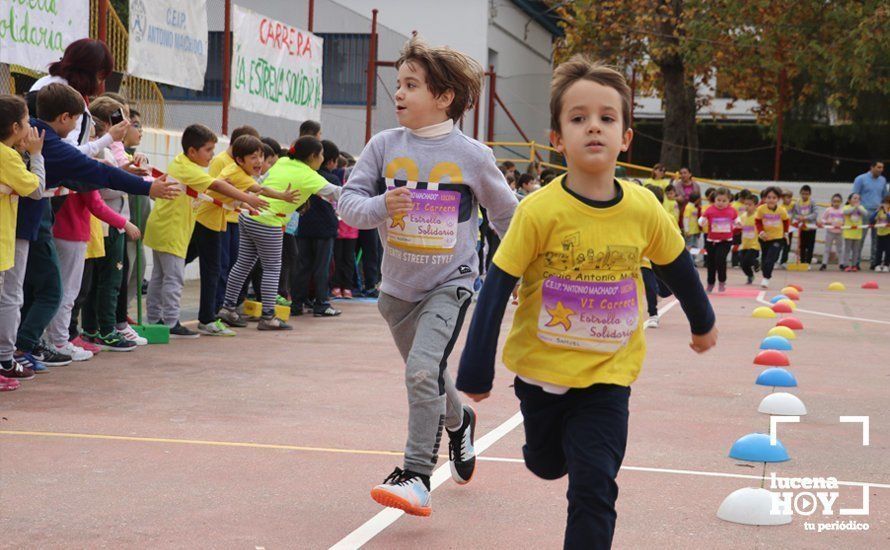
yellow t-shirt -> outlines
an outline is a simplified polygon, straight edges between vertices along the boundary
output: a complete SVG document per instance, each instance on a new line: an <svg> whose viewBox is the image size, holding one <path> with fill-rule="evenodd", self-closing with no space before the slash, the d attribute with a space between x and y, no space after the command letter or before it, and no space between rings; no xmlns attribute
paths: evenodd
<svg viewBox="0 0 890 550"><path fill-rule="evenodd" d="M742 227L740 250L760 250L760 245L755 220L755 215L742 211L739 217Z"/></svg>
<svg viewBox="0 0 890 550"><path fill-rule="evenodd" d="M672 200L665 198L663 204L665 210L679 228L679 205L676 200Z"/></svg>
<svg viewBox="0 0 890 550"><path fill-rule="evenodd" d="M226 230L227 215L234 214L237 218L238 212L230 212L212 203L202 202L198 207L196 221L210 230L221 232ZM233 163L227 166L223 170L216 178L225 180L239 190L245 192L258 183L237 164ZM208 195L227 204L234 203L234 199L213 191L208 191Z"/></svg>
<svg viewBox="0 0 890 550"><path fill-rule="evenodd" d="M521 279L519 306L503 354L504 363L513 373L546 383L581 388L597 383L607 383L628 386L637 378L645 356L645 343L640 322L645 300L640 268L644 257L657 264L669 264L684 250L684 242L677 225L658 204L652 192L636 185L620 183L624 196L618 204L604 208L590 207L564 190L561 176L521 202L493 261L503 271Z"/></svg>
<svg viewBox="0 0 890 550"><path fill-rule="evenodd" d="M91 214L90 217L90 238L87 244L85 259L101 258L105 256L104 238L107 234L107 225L103 226L103 222Z"/></svg>
<svg viewBox="0 0 890 550"><path fill-rule="evenodd" d="M861 206L855 207L848 205L843 207L844 221L844 226L857 226L857 229L844 229L841 236L845 239L859 240L863 239L863 226L869 222L865 219L868 212Z"/></svg>
<svg viewBox="0 0 890 550"><path fill-rule="evenodd" d="M208 171L209 175L215 178L219 178L221 173L227 168L232 165L236 165L235 161L225 150L214 156L209 165ZM238 223L239 212L231 212L226 214L226 221L229 223ZM226 230L224 226L220 231Z"/></svg>
<svg viewBox="0 0 890 550"><path fill-rule="evenodd" d="M663 190L672 182L669 178L656 179L652 178L647 178L644 182L644 184L652 184L657 186Z"/></svg>
<svg viewBox="0 0 890 550"><path fill-rule="evenodd" d="M689 236L701 234L701 228L698 222L698 219L701 213L699 208L689 202L684 209L683 214L683 228L684 234Z"/></svg>
<svg viewBox="0 0 890 550"><path fill-rule="evenodd" d="M15 150L0 142L0 183L10 187L16 195L0 193L0 272L11 268L14 264L17 214L19 196L27 196L34 192L39 186L39 178L28 170L20 154Z"/></svg>
<svg viewBox="0 0 890 550"><path fill-rule="evenodd" d="M876 224L890 224L890 215L888 215L887 211L879 208L876 218ZM882 227L876 227L878 237L879 236L883 236L890 235L890 225Z"/></svg>
<svg viewBox="0 0 890 550"><path fill-rule="evenodd" d="M784 221L789 219L787 212L783 206L778 205L775 210L770 210L766 204L762 204L756 209L755 216L755 220L761 220L766 237L766 241L776 240L784 238Z"/></svg>
<svg viewBox="0 0 890 550"><path fill-rule="evenodd" d="M195 222L196 213L192 198L184 192L173 200L157 199L147 221L144 239L144 244L156 251L163 252L185 258ZM206 173L203 168L191 161L185 154L181 153L175 157L168 166L168 175L201 194L208 189L215 179Z"/></svg>

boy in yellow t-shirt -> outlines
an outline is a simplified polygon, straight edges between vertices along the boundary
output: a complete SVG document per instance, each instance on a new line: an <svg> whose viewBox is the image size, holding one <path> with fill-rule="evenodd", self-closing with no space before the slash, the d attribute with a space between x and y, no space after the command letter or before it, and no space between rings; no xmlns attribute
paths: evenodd
<svg viewBox="0 0 890 550"><path fill-rule="evenodd" d="M740 211L739 222L738 226L741 230L741 238L739 248L739 256L740 266L747 278L746 284L752 284L754 279L754 272L759 270L759 263L758 259L760 252L760 246L755 218L755 214L757 210L757 199L754 195L748 194L743 198L744 209Z"/></svg>
<svg viewBox="0 0 890 550"><path fill-rule="evenodd" d="M764 203L759 206L755 213L755 221L759 237L762 242L762 263L763 277L760 288L768 288L774 266L778 260L785 244L790 222L789 216L784 207L779 204L781 193L779 188L772 186L765 188L762 194Z"/></svg>
<svg viewBox="0 0 890 550"><path fill-rule="evenodd" d="M184 278L185 259L195 222L196 214L192 197L185 193L172 200L158 199L146 223L144 244L153 250L153 264L146 302L148 323L161 323L169 325L171 338L197 338L199 334L181 325L179 321L180 302ZM210 162L217 139L216 135L206 126L195 124L185 128L182 137L183 153L176 156L168 166L168 175L199 194L211 190L244 203L255 209L267 206L266 202L260 198L240 191L225 181L212 178L204 169Z"/></svg>
<svg viewBox="0 0 890 550"><path fill-rule="evenodd" d="M34 374L30 369L21 368L13 359L23 297L23 286L30 243L27 239L16 239L18 201L20 196L40 199L45 185L45 173L42 153L43 135L30 126L28 108L21 98L9 95L0 95L0 391L11 391L19 387L19 380L33 378ZM30 156L30 172L24 162L19 150L28 152Z"/></svg>
<svg viewBox="0 0 890 550"><path fill-rule="evenodd" d="M669 185L665 188L664 193L663 205L665 210L678 227L679 229L681 227L680 222L680 209L678 201L676 199L676 191L674 187Z"/></svg>
<svg viewBox="0 0 890 550"><path fill-rule="evenodd" d="M197 210L195 226L185 260L186 265L199 257L201 287L198 332L210 336L233 336L236 334L225 326L218 316L217 298L220 279L222 234L226 231L228 210L215 203L201 202ZM251 135L243 135L234 141L231 147L234 163L228 165L216 176L241 192L254 193L293 203L299 196L299 192L293 191L280 192L260 186L254 178L260 175L264 160L263 149L264 145L260 139ZM210 190L206 194L223 204L229 204L233 202L231 198L217 191ZM246 326L246 323L237 323L232 326Z"/></svg>
<svg viewBox="0 0 890 550"><path fill-rule="evenodd" d="M618 155L630 145L630 90L621 74L578 55L556 68L551 88L551 141L567 161L568 173L520 203L488 274L476 308L460 364L457 387L477 402L489 396L492 384L499 326L513 286L521 279L520 302L503 354L504 364L517 375L514 385L523 415L526 441L523 451L526 467L545 480L569 475L569 517L565 535L565 548L607 548L611 545L615 519L616 481L626 445L630 385L639 374L646 351L641 322L643 290L640 271L642 257L650 259L656 272L673 290L692 324L692 349L701 353L716 345L715 317L678 228L647 189L617 182L613 175Z"/></svg>

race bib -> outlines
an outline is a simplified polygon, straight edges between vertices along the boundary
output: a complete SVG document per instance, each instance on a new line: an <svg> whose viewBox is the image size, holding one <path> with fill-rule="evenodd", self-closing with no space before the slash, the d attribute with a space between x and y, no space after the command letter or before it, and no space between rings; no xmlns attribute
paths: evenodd
<svg viewBox="0 0 890 550"><path fill-rule="evenodd" d="M780 216L776 214L765 214L762 220L764 227L778 227L782 225L782 221Z"/></svg>
<svg viewBox="0 0 890 550"><path fill-rule="evenodd" d="M401 249L429 253L441 253L453 251L457 241L458 224L461 196L459 192L446 190L411 189L411 196L413 203L413 209L410 213L389 218L387 237L388 244Z"/></svg>
<svg viewBox="0 0 890 550"><path fill-rule="evenodd" d="M711 230L712 233L732 233L732 220L725 218L719 218L711 220L712 225Z"/></svg>
<svg viewBox="0 0 890 550"><path fill-rule="evenodd" d="M638 327L639 307L636 282L631 278L615 282L597 282L577 281L551 276L542 283L542 305L539 315L538 336L541 341L557 347L613 353L625 344Z"/></svg>
<svg viewBox="0 0 890 550"><path fill-rule="evenodd" d="M742 235L744 239L749 240L756 238L756 227L752 226L744 226L742 229Z"/></svg>

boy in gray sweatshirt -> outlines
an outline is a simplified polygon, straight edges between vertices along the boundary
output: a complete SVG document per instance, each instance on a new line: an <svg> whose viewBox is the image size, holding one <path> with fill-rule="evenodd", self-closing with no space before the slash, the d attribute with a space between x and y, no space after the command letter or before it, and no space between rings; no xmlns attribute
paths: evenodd
<svg viewBox="0 0 890 550"><path fill-rule="evenodd" d="M448 431L451 476L459 485L469 482L475 468L474 436L476 413L462 402L445 367L472 299L477 270L478 206L486 207L492 225L499 235L505 234L517 202L488 147L462 134L455 124L480 93L483 73L478 63L463 54L446 48L432 48L415 38L407 44L396 64L398 71L396 110L401 127L380 132L367 144L351 174L338 205L342 221L360 229L378 229L385 248L378 306L406 363L405 377L409 404L408 434L404 464L371 491L372 498L382 505L398 508L412 515L428 516L431 512L429 478L436 464L443 427Z"/></svg>

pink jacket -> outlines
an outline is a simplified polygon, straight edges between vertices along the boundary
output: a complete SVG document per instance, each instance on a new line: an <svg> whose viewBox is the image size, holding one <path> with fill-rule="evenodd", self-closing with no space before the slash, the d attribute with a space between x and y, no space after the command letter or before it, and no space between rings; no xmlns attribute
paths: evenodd
<svg viewBox="0 0 890 550"><path fill-rule="evenodd" d="M357 239L359 233L358 229L348 225L343 221L339 219L338 232L337 239Z"/></svg>
<svg viewBox="0 0 890 550"><path fill-rule="evenodd" d="M115 212L105 204L97 190L86 192L81 192L69 194L56 216L52 234L57 238L71 241L88 242L90 238L90 214L118 229L123 229L128 220Z"/></svg>

